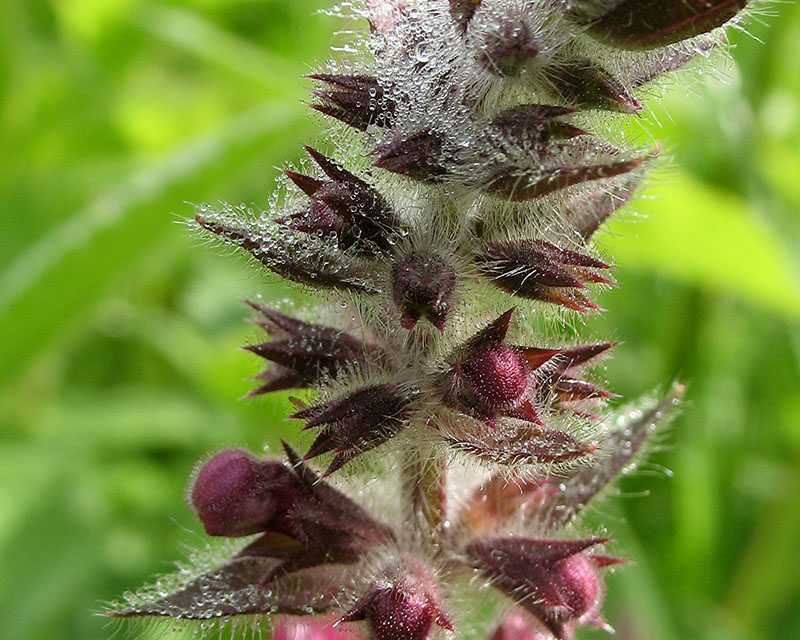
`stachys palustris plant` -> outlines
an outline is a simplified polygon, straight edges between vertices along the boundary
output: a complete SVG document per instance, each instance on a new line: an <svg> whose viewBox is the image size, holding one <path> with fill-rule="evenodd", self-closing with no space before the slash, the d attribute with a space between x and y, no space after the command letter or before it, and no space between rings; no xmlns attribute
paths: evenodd
<svg viewBox="0 0 800 640"><path fill-rule="evenodd" d="M314 105L331 125L324 146L306 147L308 161L282 176L281 195L259 216L231 207L200 206L195 219L199 227L244 250L273 273L318 292L319 308L287 313L258 302L249 303L267 338L246 348L269 362L250 396L299 387L314 390L291 417L315 437L305 452L284 444L284 456L260 457L239 449L224 450L199 466L189 486L189 502L209 535L231 539L227 547L146 591L131 595L109 615L198 621L201 632L238 619L252 631L273 615L325 616L337 629L298 622L301 637L333 637L341 633L383 640L423 640L433 635L460 638L568 639L583 625L607 627L601 616L604 572L623 560L608 553L608 538L583 531L576 519L588 502L635 462L647 439L682 394L677 384L666 396L613 412L606 407L611 393L597 376L597 364L615 345L607 340L578 341L570 336L582 315L598 312L597 291L614 284L610 260L591 243L595 231L629 199L658 154L658 148L628 148L618 125L643 111L654 84L724 45L724 27L739 24L748 0L360 0L345 7L370 28L347 47L353 59L331 62L312 75Z"/></svg>

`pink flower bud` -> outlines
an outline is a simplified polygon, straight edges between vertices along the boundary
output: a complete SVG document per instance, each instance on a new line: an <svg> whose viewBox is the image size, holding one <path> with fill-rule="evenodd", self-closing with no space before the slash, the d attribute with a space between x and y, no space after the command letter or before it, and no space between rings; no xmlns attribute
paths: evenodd
<svg viewBox="0 0 800 640"><path fill-rule="evenodd" d="M311 199L308 209L292 215L287 221L279 218L278 222L286 224L292 229L309 233L317 231L336 233L338 245L343 249L354 248L356 253L370 255L390 249L393 245L392 237L400 231L400 223L386 200L368 184L342 168L312 148L307 146L306 150L320 167L329 179L320 180L288 170L284 173Z"/></svg>
<svg viewBox="0 0 800 640"><path fill-rule="evenodd" d="M539 619L560 640L572 638L574 627L597 621L602 599L602 588L597 573L598 566L606 566L622 560L601 556L595 562L589 554L580 553L591 546L605 542L606 538L592 538L581 540L553 540L533 538L496 538L473 540L465 550L476 568L491 581L493 585L511 597Z"/></svg>
<svg viewBox="0 0 800 640"><path fill-rule="evenodd" d="M434 623L445 629L453 631L453 627L442 606L435 583L419 561L406 555L401 566L383 576L341 619L344 622L363 620L369 621L372 640L426 640Z"/></svg>
<svg viewBox="0 0 800 640"><path fill-rule="evenodd" d="M451 359L452 367L440 380L439 385L447 405L480 419L491 427L495 426L497 417L502 416L516 418L542 425L531 399L542 401L552 392L559 394L558 400L568 401L609 394L590 383L579 385L580 380L572 377L578 367L610 348L614 343L602 343L555 349L506 345L505 340L513 307L468 341ZM566 445L571 438L561 432L547 431L547 439L558 437L560 443ZM578 451L585 454L585 448L573 440L567 449L571 455Z"/></svg>
<svg viewBox="0 0 800 640"><path fill-rule="evenodd" d="M274 363L258 377L267 381L247 394L252 396L283 389L314 386L326 376L335 376L353 364L363 361L367 351L375 351L374 347L368 345L338 329L307 323L286 315L253 301L245 301L248 305L263 315L266 320L255 322L275 338L267 342L245 346L246 349Z"/></svg>
<svg viewBox="0 0 800 640"><path fill-rule="evenodd" d="M406 329L411 330L423 315L442 332L446 320L450 298L456 283L455 270L436 256L427 256L415 250L401 260L392 264L391 279L394 304L402 311L401 325Z"/></svg>
<svg viewBox="0 0 800 640"><path fill-rule="evenodd" d="M293 502L293 495L298 489L298 484L290 471L281 463L274 461L260 461L239 448L221 452L204 464L195 481L191 494L191 502L209 535L224 536L242 536L263 531L275 514L285 507L287 502Z"/></svg>
<svg viewBox="0 0 800 640"><path fill-rule="evenodd" d="M748 0L624 0L611 4L611 9L602 9L602 4L584 1L577 3L576 16L589 27L589 34L614 46L626 49L646 49L665 46L703 34L721 26L733 18L748 4Z"/></svg>
<svg viewBox="0 0 800 640"><path fill-rule="evenodd" d="M598 307L580 291L589 282L611 284L610 280L600 274L599 270L610 269L608 264L582 253L562 248L543 240L522 239L487 243L477 258L482 270L499 287L521 297L554 303L579 311L594 309Z"/></svg>
<svg viewBox="0 0 800 640"><path fill-rule="evenodd" d="M406 420L412 408L409 396L400 387L390 384L382 384L361 388L330 401L313 406L297 412L290 417L307 420L304 429L318 427L322 429L304 458L310 459L331 451L337 453L323 476L328 476L353 458L384 443L406 426Z"/></svg>
<svg viewBox="0 0 800 640"><path fill-rule="evenodd" d="M373 76L361 75L327 74L311 74L307 77L327 84L331 88L323 90L317 88L311 92L323 102L311 105L316 110L337 119L364 132L370 125L381 127L391 127L395 116L396 102L386 95L384 89Z"/></svg>

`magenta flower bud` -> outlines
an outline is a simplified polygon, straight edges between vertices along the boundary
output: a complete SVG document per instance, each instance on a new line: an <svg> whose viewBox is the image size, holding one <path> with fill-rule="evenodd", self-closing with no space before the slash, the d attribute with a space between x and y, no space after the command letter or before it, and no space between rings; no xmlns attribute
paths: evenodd
<svg viewBox="0 0 800 640"><path fill-rule="evenodd" d="M338 329L304 322L269 308L257 302L245 301L248 305L263 315L266 321L259 320L255 322L274 338L267 342L245 346L244 348L273 363L258 378L265 380L263 384L246 395L253 396L283 389L314 386L327 376L334 377L354 364L363 361L368 352L375 352L376 348L361 341Z"/></svg>
<svg viewBox="0 0 800 640"><path fill-rule="evenodd" d="M414 134L401 136L378 146L373 152L375 166L422 182L431 183L439 182L448 172L446 158L443 149L444 140L441 134L433 131L423 130Z"/></svg>
<svg viewBox="0 0 800 640"><path fill-rule="evenodd" d="M480 419L491 426L495 426L497 417L501 415L519 418L540 424L539 419L528 397L531 369L524 355L524 349L503 344L514 308L512 308L472 338L461 351L447 377L445 399L446 403Z"/></svg>
<svg viewBox="0 0 800 640"><path fill-rule="evenodd" d="M364 131L371 125L382 127L391 127L395 118L396 104L386 93L375 77L367 75L323 74L311 74L307 77L328 84L330 89L316 89L311 92L323 102L311 106L318 111L339 120L352 127Z"/></svg>
<svg viewBox="0 0 800 640"><path fill-rule="evenodd" d="M603 390L576 377L578 367L615 345L609 342L554 349L508 345L504 343L513 307L468 341L452 359L452 367L440 381L444 401L447 405L473 416L494 427L498 416L515 418L542 425L530 397L542 402L551 393L556 394L556 400L566 402L610 395ZM586 448L567 434L549 429L543 439L559 446L556 458L586 454Z"/></svg>
<svg viewBox="0 0 800 640"><path fill-rule="evenodd" d="M455 630L442 606L435 583L419 561L409 556L404 556L402 566L384 576L340 619L344 622L369 620L371 640L426 640L434 623L449 631Z"/></svg>
<svg viewBox="0 0 800 640"><path fill-rule="evenodd" d="M411 330L423 315L439 330L443 330L449 308L450 298L455 287L456 277L454 269L436 256L424 254L415 250L401 260L392 264L391 281L394 303L402 311L401 324L405 329Z"/></svg>
<svg viewBox="0 0 800 640"><path fill-rule="evenodd" d="M606 542L606 538L590 538L582 540L554 540L518 537L509 538L477 539L467 545L466 552L474 566L497 587L534 615L560 640L572 639L574 627L597 621L602 599L602 588L597 573L597 568L620 560L602 556L596 564L590 555L581 552L594 545Z"/></svg>
<svg viewBox="0 0 800 640"><path fill-rule="evenodd" d="M281 463L273 461L260 461L243 450L234 449L221 452L205 463L196 478L191 494L191 503L209 535L222 536L242 536L263 531L267 524L280 509L293 499L293 492L297 490L297 485L290 471Z"/></svg>
<svg viewBox="0 0 800 640"><path fill-rule="evenodd" d="M329 475L357 456L386 442L406 426L406 420L412 409L412 403L408 393L395 384L380 384L361 388L332 400L296 412L290 417L307 420L304 430L316 427L322 428L303 459L310 459L331 451L335 451L335 456L323 476Z"/></svg>
<svg viewBox="0 0 800 640"><path fill-rule="evenodd" d="M625 85L600 66L588 60L574 60L553 65L548 71L548 78L559 96L570 105L586 109L596 108L631 114L639 113L643 108L641 104Z"/></svg>
<svg viewBox="0 0 800 640"><path fill-rule="evenodd" d="M390 528L376 520L349 498L329 485L301 461L295 452L284 443L290 466L282 465L292 482L291 489L280 494L272 515L260 530L263 534L238 553L238 557L267 557L281 560L261 580L262 586L278 577L302 569L329 563L352 563L361 559L373 547L391 542L395 537Z"/></svg>
<svg viewBox="0 0 800 640"><path fill-rule="evenodd" d="M485 69L498 76L505 77L512 77L520 74L528 60L536 56L539 52L539 46L526 23L518 19L499 19L481 35L476 43L480 51L477 57L478 61Z"/></svg>
<svg viewBox="0 0 800 640"><path fill-rule="evenodd" d="M611 280L603 276L598 271L611 268L606 263L579 252L561 248L545 240L522 239L488 243L476 258L484 274L492 279L495 285L517 296L558 304L582 312L598 307L581 292L587 283L613 284Z"/></svg>
<svg viewBox="0 0 800 640"><path fill-rule="evenodd" d="M304 147L330 180L321 180L288 170L284 172L310 199L309 208L293 215L287 220L277 220L292 229L309 233L319 231L336 233L338 245L343 249L354 248L357 253L369 255L390 249L393 244L392 237L400 231L400 224L388 202L368 184L342 168L312 148Z"/></svg>
<svg viewBox="0 0 800 640"><path fill-rule="evenodd" d="M613 46L626 49L647 49L665 46L709 32L731 20L748 4L748 0L623 0L612 4L609 10L600 10L598 15L597 3L583 2L588 8L584 10L579 7L576 11L579 20L588 25L589 34Z"/></svg>

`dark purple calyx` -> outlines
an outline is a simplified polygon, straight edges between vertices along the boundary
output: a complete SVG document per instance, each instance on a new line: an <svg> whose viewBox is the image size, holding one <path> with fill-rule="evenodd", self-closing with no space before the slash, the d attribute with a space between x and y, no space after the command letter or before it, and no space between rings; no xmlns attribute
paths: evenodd
<svg viewBox="0 0 800 640"><path fill-rule="evenodd" d="M450 301L456 282L455 269L436 256L414 251L401 260L392 264L391 281L393 300L395 304L401 311L401 325L408 330L412 329L420 318L424 317L442 332L450 306Z"/></svg>
<svg viewBox="0 0 800 640"><path fill-rule="evenodd" d="M502 77L511 77L520 75L527 62L539 53L540 47L530 29L525 22L519 19L501 19L480 35L476 45L478 49L477 60L485 69L495 75Z"/></svg>
<svg viewBox="0 0 800 640"><path fill-rule="evenodd" d="M383 128L392 126L396 111L396 102L390 97L375 77L366 75L331 74L321 73L307 76L328 86L323 89L315 89L311 92L322 102L310 106L320 112L337 119L352 127L364 131L371 125Z"/></svg>
<svg viewBox="0 0 800 640"><path fill-rule="evenodd" d="M644 162L644 155L630 159L581 164L576 161L565 161L559 166L507 167L501 169L491 178L485 190L495 196L515 202L519 202L541 197L572 186L592 181L610 178L633 171Z"/></svg>
<svg viewBox="0 0 800 640"><path fill-rule="evenodd" d="M395 384L379 384L360 388L330 401L312 406L295 413L290 417L307 420L303 429L320 428L319 433L303 459L307 460L332 451L336 454L323 476L329 475L357 456L386 442L407 425L406 420L413 408L413 403L407 392Z"/></svg>
<svg viewBox="0 0 800 640"><path fill-rule="evenodd" d="M285 445L290 464L268 460L261 460L240 449L223 451L207 462L200 471L191 492L191 503L209 535L237 537L257 533L263 533L240 552L237 557L265 557L280 560L263 579L262 583L293 571L326 563L350 563L358 561L373 546L390 542L394 538L391 529L374 519L346 496L323 481L301 461L289 446Z"/></svg>
<svg viewBox="0 0 800 640"><path fill-rule="evenodd" d="M548 79L558 95L570 105L580 108L594 108L632 114L639 113L643 108L637 98L614 76L598 65L588 60L572 60L553 65L549 70Z"/></svg>
<svg viewBox="0 0 800 640"><path fill-rule="evenodd" d="M442 605L437 586L420 561L407 555L402 557L398 566L384 573L340 620L344 622L367 620L370 628L370 636L372 640L424 640L428 637L433 624L452 632L454 628Z"/></svg>
<svg viewBox="0 0 800 640"><path fill-rule="evenodd" d="M376 354L378 349L338 329L305 322L271 309L258 302L246 301L249 306L263 316L264 320L259 319L254 322L272 336L270 341L245 346L244 348L273 363L256 378L263 380L262 384L246 395L253 396L284 389L310 387L318 384L327 377L335 377L340 373L363 361L368 353Z"/></svg>
<svg viewBox="0 0 800 640"><path fill-rule="evenodd" d="M395 236L401 232L401 225L388 202L370 185L339 166L331 160L307 145L306 150L322 170L327 178L319 179L286 169L285 173L294 184L309 197L310 201L307 207L285 219L276 220L292 229L307 233L335 233L338 246L343 249L353 249L356 254L371 255L387 251L393 246Z"/></svg>
<svg viewBox="0 0 800 640"><path fill-rule="evenodd" d="M423 130L413 134L400 136L378 146L373 152L375 166L425 183L436 183L441 181L450 171L448 162L444 152L444 137L436 131Z"/></svg>
<svg viewBox="0 0 800 640"><path fill-rule="evenodd" d="M522 239L487 243L475 257L484 274L497 286L517 296L553 303L582 312L598 308L583 292L587 283L614 284L611 280L602 275L600 271L610 269L609 265L588 255L575 251L561 248L547 241L539 239Z"/></svg>
<svg viewBox="0 0 800 640"><path fill-rule="evenodd" d="M527 149L542 153L546 150L548 144L561 140L567 140L587 133L583 130L559 118L573 114L575 109L568 107L538 104L524 104L504 110L492 117L488 124L492 134L499 135L503 142L509 142L522 149Z"/></svg>
<svg viewBox="0 0 800 640"><path fill-rule="evenodd" d="M731 20L748 5L748 0L623 0L612 5L611 9L599 12L595 9L576 9L574 13L578 20L588 26L588 34L612 46L625 49L648 49L670 45L709 32ZM587 7L593 3L586 2Z"/></svg>
<svg viewBox="0 0 800 640"><path fill-rule="evenodd" d="M596 561L591 554L583 553L589 547L606 542L606 538L591 538L580 540L557 540L518 537L475 539L466 548L466 553L473 566L492 582L493 586L505 593L535 616L560 640L572 638L576 627L587 623L602 624L599 618L603 592L597 569L622 560L600 555Z"/></svg>

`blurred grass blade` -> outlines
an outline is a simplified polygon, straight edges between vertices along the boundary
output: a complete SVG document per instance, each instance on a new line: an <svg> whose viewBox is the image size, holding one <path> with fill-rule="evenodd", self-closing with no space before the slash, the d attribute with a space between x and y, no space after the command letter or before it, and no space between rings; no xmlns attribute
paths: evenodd
<svg viewBox="0 0 800 640"><path fill-rule="evenodd" d="M610 235L604 238L619 265L636 269L654 271L689 283L730 293L752 304L795 318L800 317L800 279L795 262L778 233L755 218L745 202L739 198L704 185L685 173L668 175L647 191L649 198L634 205L647 216L635 226L618 219L609 224Z"/></svg>
<svg viewBox="0 0 800 640"><path fill-rule="evenodd" d="M146 9L136 15L134 22L150 34L192 53L201 59L257 82L273 94L283 94L285 103L287 90L299 94L302 89L297 78L305 71L302 65L273 54L262 48L232 34L205 20L195 13L174 7L147 4Z"/></svg>
<svg viewBox="0 0 800 640"><path fill-rule="evenodd" d="M78 315L93 307L116 277L141 256L166 232L174 218L169 212L184 208L186 198L199 199L212 197L226 181L239 174L245 165L259 156L274 157L282 151L286 141L299 138L300 111L281 100L281 104L265 103L234 118L219 130L181 147L103 194L63 224L54 228L20 257L0 278L0 333L5 339L0 355L0 386L12 379L35 354L58 339ZM275 131L280 129L286 135L276 136Z"/></svg>

